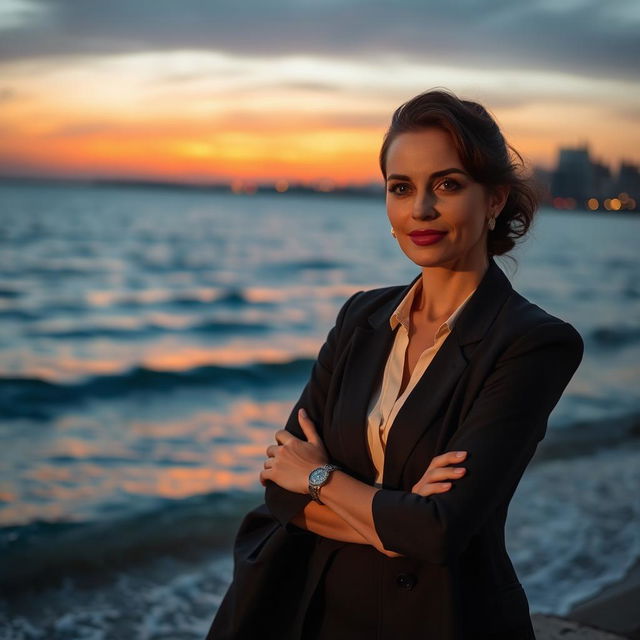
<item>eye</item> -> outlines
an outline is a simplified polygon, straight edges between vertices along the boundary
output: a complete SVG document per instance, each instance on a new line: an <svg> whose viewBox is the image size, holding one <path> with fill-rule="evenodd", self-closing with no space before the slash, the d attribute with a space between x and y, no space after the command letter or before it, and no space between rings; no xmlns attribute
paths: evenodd
<svg viewBox="0 0 640 640"><path fill-rule="evenodd" d="M445 191L457 191L460 186L460 185L456 180L449 178L445 178L441 183L441 185L445 185L447 184L451 185L451 188L445 188Z"/></svg>
<svg viewBox="0 0 640 640"><path fill-rule="evenodd" d="M409 185L405 183L395 183L388 188L388 191L397 195L404 195L407 193Z"/></svg>

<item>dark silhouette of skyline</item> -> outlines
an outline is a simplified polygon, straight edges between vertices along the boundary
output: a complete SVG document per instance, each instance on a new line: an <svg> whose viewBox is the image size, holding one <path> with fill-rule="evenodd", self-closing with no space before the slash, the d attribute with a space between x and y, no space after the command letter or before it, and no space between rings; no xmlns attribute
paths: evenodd
<svg viewBox="0 0 640 640"><path fill-rule="evenodd" d="M638 165L627 161L622 161L616 173L609 166L591 157L588 143L575 147L559 147L556 168L549 172L536 169L536 177L545 189L545 203L559 209L584 209L594 211L602 210L609 211L637 210L640 199L640 169Z"/></svg>
<svg viewBox="0 0 640 640"><path fill-rule="evenodd" d="M556 166L550 170L534 165L531 170L540 190L543 205L557 209L622 212L639 212L640 198L640 165L622 160L618 170L614 171L610 166L591 157L588 143L575 147L559 147ZM264 181L242 178L204 183L137 178L74 178L44 175L40 176L0 175L0 182L40 183L68 185L73 184L106 188L113 187L172 189L182 189L250 195L271 193L281 195L289 194L334 195L360 197L384 197L384 186L382 179L364 184L338 185L327 179L304 181L281 179L274 181Z"/></svg>

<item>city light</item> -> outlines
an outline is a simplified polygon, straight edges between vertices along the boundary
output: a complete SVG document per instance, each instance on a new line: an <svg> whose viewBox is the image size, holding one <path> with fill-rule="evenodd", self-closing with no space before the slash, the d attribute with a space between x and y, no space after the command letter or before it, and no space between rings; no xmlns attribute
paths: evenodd
<svg viewBox="0 0 640 640"><path fill-rule="evenodd" d="M566 210L581 209L591 211L633 211L636 207L636 199L629 194L632 193L637 196L640 192L640 171L638 165L623 160L616 174L609 167L593 159L586 144L575 148L563 147L559 149L558 163L548 179L550 198L548 202L556 209Z"/></svg>
<svg viewBox="0 0 640 640"><path fill-rule="evenodd" d="M558 209L572 210L576 208L576 199L569 197L565 198L561 197L555 197L552 202L554 207Z"/></svg>

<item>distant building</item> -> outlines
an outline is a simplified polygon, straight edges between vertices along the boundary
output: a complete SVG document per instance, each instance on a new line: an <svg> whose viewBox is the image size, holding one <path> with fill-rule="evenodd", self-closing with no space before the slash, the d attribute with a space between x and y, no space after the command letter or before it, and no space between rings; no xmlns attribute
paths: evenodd
<svg viewBox="0 0 640 640"><path fill-rule="evenodd" d="M601 163L593 162L593 182L590 197L596 198L599 200L603 200L616 192L615 180L609 167Z"/></svg>
<svg viewBox="0 0 640 640"><path fill-rule="evenodd" d="M640 171L638 166L624 161L621 164L619 174L615 186L615 190L619 193L625 193L639 201L640 201Z"/></svg>
<svg viewBox="0 0 640 640"><path fill-rule="evenodd" d="M550 174L548 200L556 208L600 210L604 209L613 211L626 210L636 210L640 199L640 172L637 165L623 161L617 176L613 175L611 169L604 164L591 159L588 148L585 144L575 148L560 148L557 168Z"/></svg>
<svg viewBox="0 0 640 640"><path fill-rule="evenodd" d="M561 148L559 154L559 161L551 181L551 193L554 198L573 198L579 203L583 203L593 195L594 179L594 171L586 144L584 147L572 149L568 148Z"/></svg>

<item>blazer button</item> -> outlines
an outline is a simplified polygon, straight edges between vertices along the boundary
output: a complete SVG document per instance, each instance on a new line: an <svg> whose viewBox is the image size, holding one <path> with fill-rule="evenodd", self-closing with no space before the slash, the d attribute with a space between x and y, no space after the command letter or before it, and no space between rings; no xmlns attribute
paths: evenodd
<svg viewBox="0 0 640 640"><path fill-rule="evenodd" d="M396 582L399 587L408 590L410 590L416 585L417 579L415 575L411 573L401 573L397 575Z"/></svg>

